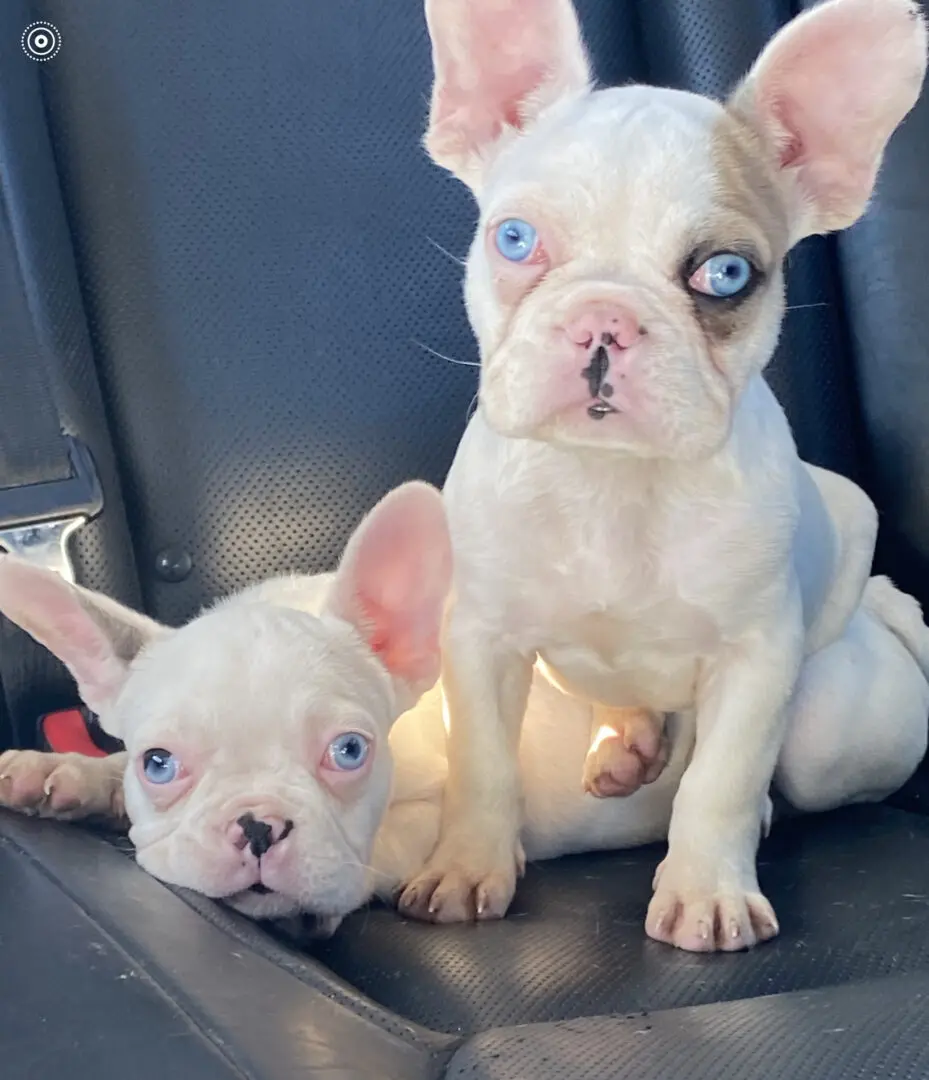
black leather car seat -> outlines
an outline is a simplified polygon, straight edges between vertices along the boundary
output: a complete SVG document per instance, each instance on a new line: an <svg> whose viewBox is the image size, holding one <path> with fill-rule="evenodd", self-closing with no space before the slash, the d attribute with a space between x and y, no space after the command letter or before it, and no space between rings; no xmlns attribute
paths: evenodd
<svg viewBox="0 0 929 1080"><path fill-rule="evenodd" d="M431 69L420 0L271 1L135 0L7 0L0 11L0 305L21 316L0 335L0 358L31 349L45 365L64 424L93 450L104 492L105 512L75 537L78 578L175 624L212 598L275 571L330 569L351 528L384 490L411 476L441 483L475 396L475 351L460 299L460 269L475 215L466 191L430 165L419 148ZM78 1079L133 1069L136 1075L391 1077L711 1077L929 1075L920 1027L929 986L929 830L919 778L893 806L863 808L779 827L762 854L762 874L782 921L782 937L748 956L693 958L644 940L642 926L656 850L571 859L531 868L510 918L497 925L440 929L407 923L385 909L360 912L327 944L306 943L294 928L258 929L197 898L180 898L146 876L108 842L84 831L0 818L0 989L5 1003L0 1039L9 1076L43 1078L66 1066ZM929 243L929 104L922 102L893 141L869 217L842 239L808 241L790 257L788 318L770 380L788 410L802 455L865 483L882 513L881 567L929 602L929 439L921 407L929 398L929 294L922 266ZM603 82L641 79L723 94L744 71L768 36L794 12L786 0L583 0L580 15ZM38 713L74 700L68 678L8 625L0 638L4 745L31 745ZM59 28L62 48L51 62L33 63L19 48L24 26L44 18Z"/></svg>

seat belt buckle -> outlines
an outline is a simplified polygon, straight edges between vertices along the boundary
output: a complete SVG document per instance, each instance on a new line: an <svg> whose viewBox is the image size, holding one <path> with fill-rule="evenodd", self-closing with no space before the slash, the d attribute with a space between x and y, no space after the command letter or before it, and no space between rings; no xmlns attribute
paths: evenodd
<svg viewBox="0 0 929 1080"><path fill-rule="evenodd" d="M103 507L103 495L91 451L79 440L65 434L72 475L62 480L0 489L0 548L33 564L59 573L66 580L74 584L75 576L69 549L69 538L82 526L99 514Z"/></svg>

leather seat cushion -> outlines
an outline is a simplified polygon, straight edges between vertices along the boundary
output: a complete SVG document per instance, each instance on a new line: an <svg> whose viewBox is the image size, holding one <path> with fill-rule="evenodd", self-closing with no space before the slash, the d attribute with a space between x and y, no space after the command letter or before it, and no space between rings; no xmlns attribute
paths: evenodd
<svg viewBox="0 0 929 1080"><path fill-rule="evenodd" d="M496 1027L606 1014L647 1012L863 981L887 975L929 969L929 819L884 806L868 806L778 824L762 847L759 878L780 919L781 937L746 954L700 956L680 952L646 939L643 927L652 874L663 852L660 848L568 858L530 866L508 917L499 923L445 927L417 924L379 906L355 914L329 941L312 949L315 957L361 991L418 1024L447 1033L472 1033Z"/></svg>

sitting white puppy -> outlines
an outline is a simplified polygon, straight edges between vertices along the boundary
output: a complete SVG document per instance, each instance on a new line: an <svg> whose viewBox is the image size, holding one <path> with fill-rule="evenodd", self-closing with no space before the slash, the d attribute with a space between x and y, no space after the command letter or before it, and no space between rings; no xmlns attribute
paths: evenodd
<svg viewBox="0 0 929 1080"><path fill-rule="evenodd" d="M0 804L54 818L122 817L124 800L140 865L161 879L222 900L248 916L274 918L309 912L329 931L373 894L392 901L401 885L420 870L438 838L446 767L446 734L438 685L413 704L439 670L438 630L451 574L449 537L438 492L412 483L387 496L360 525L335 576L277 578L232 596L176 631L163 627L113 602L9 556L0 558L0 610L53 650L69 667L106 731L126 741L127 751L107 759L14 750L0 756ZM595 709L565 695L538 672L533 679L519 753L524 795L523 846L533 860L592 849L629 847L665 838L675 792L693 746L693 729L686 717L669 719L670 757L658 780L624 799L592 799L579 783ZM797 733L822 774L839 774L826 785L828 803L878 798L903 781L918 761L926 737L895 721L929 705L929 686L915 687L911 655L867 613L857 616L861 647L871 640L877 651L819 706L819 719L834 705L846 712L858 691L869 695L861 706L889 719L888 736L873 759L865 753L876 727L852 729L853 755L830 743L833 728L825 724L826 743L816 743L819 724ZM911 648L925 650L927 636L916 605L877 579L867 593L894 613ZM815 722L814 708L801 715Z"/></svg>
<svg viewBox="0 0 929 1080"><path fill-rule="evenodd" d="M400 900L406 913L444 922L505 913L522 863L517 745L536 659L560 687L599 706L597 719L617 733L599 744L586 776L598 793L627 789L631 755L645 780L660 770L663 714L693 712L697 743L675 801L666 856L645 921L648 935L690 950L739 949L777 934L776 916L757 886L755 855L769 786L780 755L785 792L801 808L841 803L864 783L875 793L892 789L914 768L925 747L927 699L924 676L889 631L911 624L915 655L925 670L929 657L923 630L906 600L869 580L877 518L869 499L850 482L800 463L784 414L760 374L773 353L784 308L784 256L802 237L848 227L864 212L888 139L919 96L926 65L926 24L912 0L829 0L798 17L776 36L728 102L642 85L595 91L571 0L426 0L436 76L426 146L434 160L472 187L481 217L466 269L466 302L482 356L479 409L465 434L444 490L455 552L454 600L444 636L443 677L450 723L449 771L440 844Z"/></svg>
<svg viewBox="0 0 929 1080"><path fill-rule="evenodd" d="M374 894L391 901L402 883L421 869L438 836L445 771L445 730L437 678L440 660L439 629L451 579L450 543L440 494L428 485L413 483L391 492L360 524L335 575L273 579L232 596L175 631L12 556L0 556L0 610L54 652L74 674L83 700L98 714L104 730L126 742L127 751L105 759L14 750L0 756L0 805L67 820L96 816L129 819L139 865L162 880L218 898L251 917L270 918L308 912L330 928ZM538 675L530 703L522 750L527 800L526 849L537 859L584 849L632 846L665 837L674 790L691 746L682 731L660 780L627 800L600 801L586 796L578 779L589 742L592 708L568 698Z"/></svg>

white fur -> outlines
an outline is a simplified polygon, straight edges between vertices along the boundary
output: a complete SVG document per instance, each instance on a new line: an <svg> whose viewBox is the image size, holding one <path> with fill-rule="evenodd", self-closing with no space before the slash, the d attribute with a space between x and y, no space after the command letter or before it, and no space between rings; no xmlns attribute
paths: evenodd
<svg viewBox="0 0 929 1080"><path fill-rule="evenodd" d="M391 726L396 707L380 662L326 613L333 577L277 578L234 595L169 638L171 649L148 646L130 672L121 697L128 751L107 759L14 750L0 756L0 804L67 820L96 815L121 817L124 794L141 865L163 880L221 898L252 917L281 917L302 911L319 916L328 930L373 894L392 901L401 885L421 870L439 835L447 756L441 685L435 687ZM902 783L923 754L929 687L916 679L910 648L927 650L929 638L913 603L877 578L851 631L836 645L812 659L781 764L780 785L798 808L809 810L882 797ZM559 690L538 670L532 680L519 751L524 807L522 841L528 859L544 859L575 852L632 847L666 838L676 789L690 758L695 733L692 712L669 718L672 755L658 779L627 798L595 799L584 793L579 780L589 748L593 708ZM344 711L390 735L380 747L378 769L354 806L333 799L315 777L305 743L323 732L313 717ZM271 878L279 891L267 898L240 893L253 869L230 860L223 833L242 808L285 808L297 822L287 860ZM176 807L162 808L149 798L137 772L137 758L154 740L179 750L195 746L207 764L195 785ZM6 599L6 577L22 568L0 562L0 603ZM884 632L885 618L895 623L900 639Z"/></svg>
<svg viewBox="0 0 929 1080"><path fill-rule="evenodd" d="M392 900L400 886L422 867L437 838L447 766L441 687L435 686L394 724L400 708L382 663L347 624L332 615L335 576L275 578L232 595L176 632L154 626L137 656L123 669L116 701L104 710L101 723L126 741L127 751L107 759L11 750L0 757L0 804L65 820L128 815L139 864L158 878L223 900L252 917L282 917L302 911L320 916L330 928L373 894ZM671 758L659 780L625 800L596 800L584 794L579 780L590 738L592 707L564 695L539 674L534 680L520 754L526 778L526 848L532 858L547 858L569 851L633 846L665 837L673 796L693 741L684 721ZM53 592L55 615L75 590L61 580L9 557L0 559L0 608L41 637ZM373 769L350 799L338 796L323 783L316 764L334 730L368 731L377 739ZM261 897L244 891L256 878L256 864L227 841L230 827L245 810L290 818L296 825L287 841L267 854L259 880L276 891ZM165 806L139 773L140 757L154 746L171 750L195 776L195 782L174 802ZM105 610L112 630L139 622L138 615L94 594L81 592L89 611ZM73 641L84 629L76 623L55 649L70 661Z"/></svg>
<svg viewBox="0 0 929 1080"><path fill-rule="evenodd" d="M393 770L387 739L395 718L438 678L438 636L450 580L450 549L441 499L437 490L414 482L391 493L367 516L351 539L335 576L275 578L225 600L174 631L11 556L0 557L0 609L55 653L69 667L107 732L124 740L127 752L114 762L12 751L0 761L0 801L13 807L66 818L127 812L140 866L162 879L224 900L253 916L281 916L305 910L333 922L371 895L371 848L390 796ZM344 733L366 738L371 746L365 766L353 772L334 768L329 748ZM179 765L176 779L160 785L145 775L146 755L156 749ZM243 815L265 824L275 842L262 851L248 844Z"/></svg>
<svg viewBox="0 0 929 1080"><path fill-rule="evenodd" d="M455 552L454 595L445 630L443 683L398 721L386 749L387 730L435 677L448 539L431 496L399 489L388 515L378 508L354 538L334 583L299 578L250 589L173 634L76 591L7 558L0 561L0 608L59 654L130 748L124 790L141 863L163 878L224 897L254 916L309 910L334 921L374 891L390 896L403 881L405 910L440 921L504 914L523 858L670 838L646 924L651 936L693 950L742 948L777 932L776 918L756 883L755 852L773 774L799 809L816 809L888 795L915 769L927 745L929 634L913 601L879 578L868 583L876 523L873 505L853 483L800 463L784 416L760 374L774 347L782 308L780 260L798 234L861 213L885 142L918 90L925 64L925 30L907 0L832 0L777 38L730 108L691 96L642 88L586 93L586 62L567 0L428 0L439 74L429 146L481 194L481 226L468 264L467 303L484 355L480 410L464 436L444 493ZM624 359L623 411L599 425L561 406L577 386L577 357L559 328L571 308L605 302L631 310L649 333ZM730 337L701 330L681 280L681 258L702 237L749 245L768 276L752 315ZM603 717L616 723L615 753L628 752L624 716L666 724L672 754L661 774L626 799L593 799L583 791L591 740ZM112 767L86 762L68 799L55 779L74 781L74 761L12 753L0 761L0 798L14 806L66 813L114 805ZM789 96L814 71L846 73L860 53L863 79L879 73L846 132L855 182L845 186L831 131L849 117ZM296 823L269 872L273 898L241 895L257 868L224 840L242 807ZM179 745L197 770L196 783L171 807L157 805L136 772L142 752L163 740ZM545 237L546 263L522 278L496 261L486 241L498 217L533 215ZM363 782L339 795L317 767L333 730L367 730L378 749ZM527 17L558 31L506 37L512 48L491 50L499 31L517 32ZM446 754L442 692L451 722ZM417 512L404 529L401 504Z"/></svg>
<svg viewBox="0 0 929 1080"><path fill-rule="evenodd" d="M819 807L888 794L913 771L925 747L929 689L912 652L923 658L923 641L903 649L884 615L863 605L877 521L868 498L851 484L800 463L785 417L760 374L772 354L783 309L780 263L792 243L810 231L848 224L863 212L887 140L918 94L925 69L926 28L909 0L831 0L778 35L728 107L691 95L639 87L584 94L576 86L584 47L528 34L523 64L499 70L493 35L556 20L569 0L539 0L522 8L508 0L426 0L438 72L431 119L446 145L484 142L481 168L436 155L476 191L481 218L466 272L466 301L482 354L480 407L460 446L444 491L455 551L455 595L445 632L443 676L450 720L449 773L441 838L428 864L400 899L408 913L442 921L503 915L522 864L517 748L535 658L561 686L589 702L694 715L696 744L674 800L668 848L645 925L650 936L693 950L744 948L777 933L776 917L758 887L754 856L778 757L783 785L800 804ZM566 330L572 316L607 304L631 313L643 331L636 343L612 353L617 413L601 421L588 418L580 353ZM702 242L718 250L751 250L765 283L726 330L688 294L686 259ZM541 241L525 267L507 264L493 248L496 223L515 216L533 223ZM545 88L558 84L561 67L570 90L540 110L512 109L513 101L535 102L532 72L546 71ZM474 111L512 118L492 135L473 123ZM849 71L857 73L854 107L842 109ZM529 806L535 777L522 773Z"/></svg>

